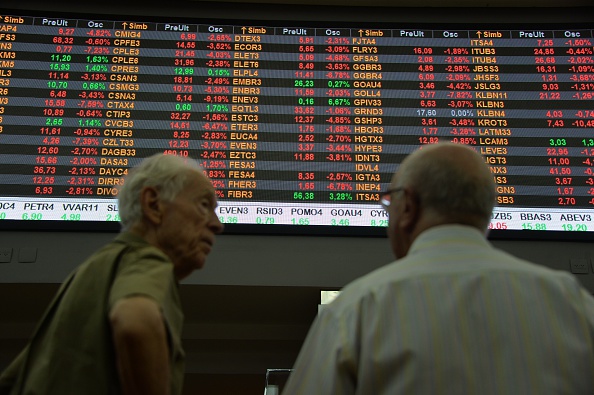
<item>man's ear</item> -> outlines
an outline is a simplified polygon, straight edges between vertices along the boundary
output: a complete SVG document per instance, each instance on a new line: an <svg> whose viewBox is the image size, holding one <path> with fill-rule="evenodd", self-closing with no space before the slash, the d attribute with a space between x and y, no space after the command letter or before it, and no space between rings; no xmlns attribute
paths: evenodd
<svg viewBox="0 0 594 395"><path fill-rule="evenodd" d="M404 189L402 198L404 206L403 210L400 215L400 220L401 228L408 232L412 232L416 226L419 221L421 213L421 207L418 195L413 191L409 189Z"/></svg>
<svg viewBox="0 0 594 395"><path fill-rule="evenodd" d="M157 189L151 186L142 188L140 195L140 199L143 215L145 219L151 223L155 224L159 224L162 219L162 207L161 201L159 197L159 193Z"/></svg>

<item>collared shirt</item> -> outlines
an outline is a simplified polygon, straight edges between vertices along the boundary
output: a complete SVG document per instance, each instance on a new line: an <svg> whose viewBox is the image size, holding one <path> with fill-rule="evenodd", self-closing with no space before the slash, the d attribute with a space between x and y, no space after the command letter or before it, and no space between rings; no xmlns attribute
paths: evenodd
<svg viewBox="0 0 594 395"><path fill-rule="evenodd" d="M369 274L346 286L337 299L321 311L310 330L282 395L345 394L374 395L425 394L594 394L594 300L569 273L556 271L521 260L492 247L477 229L459 225L448 225L428 229L415 240L407 256Z"/></svg>

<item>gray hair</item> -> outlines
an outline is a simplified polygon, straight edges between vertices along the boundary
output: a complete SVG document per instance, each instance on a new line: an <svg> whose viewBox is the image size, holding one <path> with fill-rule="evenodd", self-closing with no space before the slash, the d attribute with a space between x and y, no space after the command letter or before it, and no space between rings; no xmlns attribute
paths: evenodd
<svg viewBox="0 0 594 395"><path fill-rule="evenodd" d="M399 184L411 187L418 195L422 206L433 211L448 222L466 224L485 229L489 224L496 198L496 193L494 179L482 156L469 147L448 143L441 143L433 146L429 146L417 151L409 156L400 167L398 175Z"/></svg>
<svg viewBox="0 0 594 395"><path fill-rule="evenodd" d="M202 171L194 159L186 158L182 158L171 155L156 154L143 160L140 165L131 170L129 174L124 180L124 184L119 190L118 195L118 199L120 222L123 230L127 229L141 220L143 215L141 205L140 196L142 189L149 186L158 189L160 198L166 201L172 201L181 192L185 185L191 170Z"/></svg>

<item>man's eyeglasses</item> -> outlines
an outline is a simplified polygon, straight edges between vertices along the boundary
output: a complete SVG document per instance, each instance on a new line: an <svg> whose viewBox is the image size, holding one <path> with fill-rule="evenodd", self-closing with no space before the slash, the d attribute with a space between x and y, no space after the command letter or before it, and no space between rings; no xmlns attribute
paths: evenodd
<svg viewBox="0 0 594 395"><path fill-rule="evenodd" d="M381 196L380 200L380 204L381 204L383 208L387 210L391 204L392 198L392 194L401 191L405 189L404 187L397 187L389 189Z"/></svg>

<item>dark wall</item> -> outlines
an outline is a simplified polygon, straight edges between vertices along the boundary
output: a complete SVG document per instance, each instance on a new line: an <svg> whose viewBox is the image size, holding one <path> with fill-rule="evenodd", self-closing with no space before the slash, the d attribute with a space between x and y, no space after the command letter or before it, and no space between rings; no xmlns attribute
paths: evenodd
<svg viewBox="0 0 594 395"><path fill-rule="evenodd" d="M356 278L393 260L387 239L382 237L269 236L247 235L220 235L204 269L191 275L184 283L190 285L212 285L266 287L308 287L337 289ZM12 259L10 263L0 263L0 283L60 283L70 271L96 249L113 238L116 233L76 232L1 231L0 236L0 249L12 248ZM570 270L570 259L594 259L594 243L582 242L528 241L494 240L495 245L516 255L554 269ZM591 278L594 274L590 266L589 273L577 275L586 287L594 294L594 282ZM19 255L24 252L37 254L35 262L19 263Z"/></svg>

